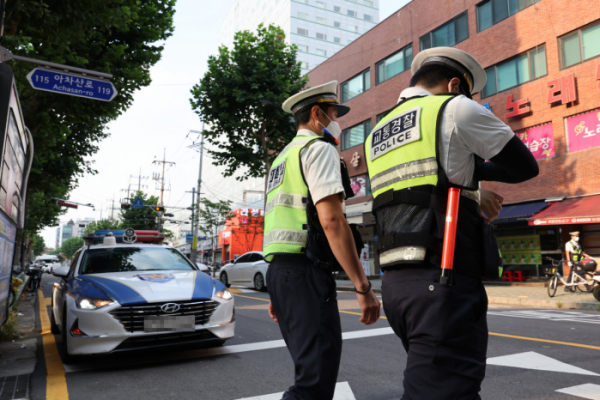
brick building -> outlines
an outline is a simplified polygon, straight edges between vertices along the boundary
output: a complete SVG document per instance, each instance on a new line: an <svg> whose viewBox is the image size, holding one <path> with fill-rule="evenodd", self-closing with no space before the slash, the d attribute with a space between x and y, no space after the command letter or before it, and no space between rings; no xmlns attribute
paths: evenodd
<svg viewBox="0 0 600 400"><path fill-rule="evenodd" d="M519 186L484 182L483 187L497 191L505 197L505 207L495 226L507 265L517 265L533 274L544 271L540 266L545 256L559 257L571 230L583 230L583 246L589 254L600 255L600 2L583 0L468 0L460 1L432 0L414 0L309 73L309 85L314 86L333 80L338 80L343 103L351 107L353 111L339 120L343 133L339 151L346 161L359 196L346 202L349 221L366 223L363 236L372 246L374 232L370 213L372 202L363 151L364 139L381 118L394 107L401 91L409 85L411 59L421 49L437 46L452 46L471 53L487 71L488 82L483 92L473 97L510 126L528 146L538 161L541 175Z"/></svg>

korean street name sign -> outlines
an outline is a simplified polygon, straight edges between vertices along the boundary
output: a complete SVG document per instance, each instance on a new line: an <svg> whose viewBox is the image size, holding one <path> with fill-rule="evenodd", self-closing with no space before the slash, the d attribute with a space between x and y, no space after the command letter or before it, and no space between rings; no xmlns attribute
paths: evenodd
<svg viewBox="0 0 600 400"><path fill-rule="evenodd" d="M76 74L42 68L34 68L26 77L34 89L51 92L108 102L114 99L118 93L113 84L109 81Z"/></svg>

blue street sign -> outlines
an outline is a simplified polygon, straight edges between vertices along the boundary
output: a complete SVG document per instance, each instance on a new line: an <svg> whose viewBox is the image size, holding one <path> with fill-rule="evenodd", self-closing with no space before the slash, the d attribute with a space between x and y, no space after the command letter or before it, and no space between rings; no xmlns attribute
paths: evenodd
<svg viewBox="0 0 600 400"><path fill-rule="evenodd" d="M27 78L33 88L39 90L103 101L111 101L118 93L112 83L108 81L75 74L40 68L34 68L27 76Z"/></svg>
<svg viewBox="0 0 600 400"><path fill-rule="evenodd" d="M132 209L143 209L144 207L144 205L140 197L137 197L135 201L134 201L132 205Z"/></svg>
<svg viewBox="0 0 600 400"><path fill-rule="evenodd" d="M186 242L188 243L192 243L193 239L193 234L186 234Z"/></svg>
<svg viewBox="0 0 600 400"><path fill-rule="evenodd" d="M198 237L197 240L200 241L205 241L208 239L205 237Z"/></svg>

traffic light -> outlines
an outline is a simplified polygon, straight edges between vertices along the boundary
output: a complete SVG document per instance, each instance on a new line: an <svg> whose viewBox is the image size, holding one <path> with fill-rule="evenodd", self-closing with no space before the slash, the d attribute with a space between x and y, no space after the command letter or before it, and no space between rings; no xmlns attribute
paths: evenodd
<svg viewBox="0 0 600 400"><path fill-rule="evenodd" d="M121 209L127 209L131 208L131 204L121 204Z"/></svg>
<svg viewBox="0 0 600 400"><path fill-rule="evenodd" d="M70 208L74 208L77 209L79 205L75 204L60 200L57 200L56 203L57 205L66 207Z"/></svg>
<svg viewBox="0 0 600 400"><path fill-rule="evenodd" d="M164 206L154 206L154 210L158 212L163 212L164 210Z"/></svg>

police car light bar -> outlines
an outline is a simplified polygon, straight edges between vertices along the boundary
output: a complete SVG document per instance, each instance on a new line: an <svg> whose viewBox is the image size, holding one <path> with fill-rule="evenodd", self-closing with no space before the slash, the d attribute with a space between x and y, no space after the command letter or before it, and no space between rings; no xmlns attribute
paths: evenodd
<svg viewBox="0 0 600 400"><path fill-rule="evenodd" d="M83 237L87 245L88 244L98 244L102 243L104 239L109 232L112 233L118 243L128 243L122 239L125 236L126 230L98 230ZM153 230L134 230L136 238L136 243L162 244L165 238L164 234Z"/></svg>

